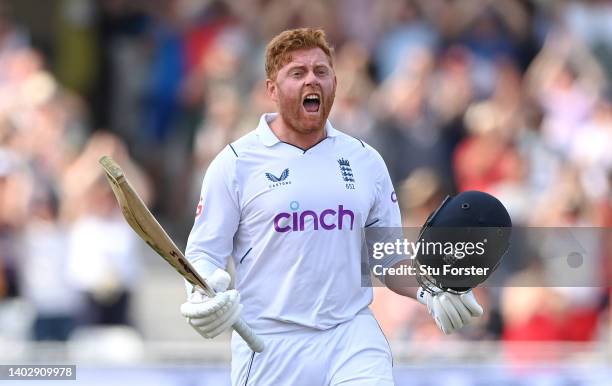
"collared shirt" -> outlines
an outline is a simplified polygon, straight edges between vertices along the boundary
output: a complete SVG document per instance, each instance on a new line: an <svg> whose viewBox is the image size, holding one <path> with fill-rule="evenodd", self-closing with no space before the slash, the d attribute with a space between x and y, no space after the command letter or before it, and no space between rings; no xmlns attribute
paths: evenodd
<svg viewBox="0 0 612 386"><path fill-rule="evenodd" d="M228 146L213 160L205 175L194 225L188 240L186 255L196 268L208 265L224 269L230 255L236 267L236 287L241 294L242 316L258 333L275 333L304 328L327 329L351 319L372 302L372 289L362 285L361 265L363 252L365 227L401 227L401 221L395 193L384 162L378 153L370 146L333 128L328 121L325 126L326 138L310 148L305 150L279 140L268 125L277 114L263 114L257 128ZM200 272L205 276L211 272Z"/></svg>

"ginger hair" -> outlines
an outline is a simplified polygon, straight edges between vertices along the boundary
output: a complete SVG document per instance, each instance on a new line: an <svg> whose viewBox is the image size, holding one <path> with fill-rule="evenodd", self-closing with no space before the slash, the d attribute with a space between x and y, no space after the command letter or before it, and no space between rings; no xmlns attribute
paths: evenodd
<svg viewBox="0 0 612 386"><path fill-rule="evenodd" d="M265 66L266 76L270 79L274 80L281 68L292 60L291 55L293 51L303 49L320 48L327 56L331 65L333 66L333 49L326 40L325 32L321 29L305 28L285 30L273 38L266 47Z"/></svg>

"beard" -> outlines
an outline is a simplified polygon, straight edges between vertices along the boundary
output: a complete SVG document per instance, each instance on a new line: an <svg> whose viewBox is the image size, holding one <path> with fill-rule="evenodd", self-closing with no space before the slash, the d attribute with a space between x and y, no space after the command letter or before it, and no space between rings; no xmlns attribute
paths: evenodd
<svg viewBox="0 0 612 386"><path fill-rule="evenodd" d="M319 110L315 113L308 113L305 109L300 95L290 97L283 94L279 89L279 114L282 118L289 128L302 134L309 134L324 129L334 101L335 95L335 89L328 95L321 93L321 101L319 106Z"/></svg>

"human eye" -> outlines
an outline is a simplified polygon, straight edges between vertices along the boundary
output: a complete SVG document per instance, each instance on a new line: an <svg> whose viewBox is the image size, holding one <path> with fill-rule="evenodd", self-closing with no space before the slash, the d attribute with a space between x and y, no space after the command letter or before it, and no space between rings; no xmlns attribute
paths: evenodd
<svg viewBox="0 0 612 386"><path fill-rule="evenodd" d="M302 76L303 72L301 69L291 69L289 73L291 77L298 78Z"/></svg>
<svg viewBox="0 0 612 386"><path fill-rule="evenodd" d="M327 67L321 66L316 69L316 74L319 76L326 76L329 74L329 70Z"/></svg>

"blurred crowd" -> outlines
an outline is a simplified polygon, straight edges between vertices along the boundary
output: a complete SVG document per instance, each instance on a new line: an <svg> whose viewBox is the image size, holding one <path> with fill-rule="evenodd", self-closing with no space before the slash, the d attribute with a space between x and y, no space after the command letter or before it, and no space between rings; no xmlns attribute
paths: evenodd
<svg viewBox="0 0 612 386"><path fill-rule="evenodd" d="M405 226L419 226L446 194L475 189L493 193L508 207L516 227L612 227L612 1L483 0L283 0L57 0L54 5L52 38L40 47L6 1L0 7L0 316L11 298L26 299L34 314L31 338L64 340L81 324L130 324L130 298L141 266L134 238L114 204L112 194L96 164L100 154L114 155L179 244L184 243L191 226L201 180L209 162L228 143L254 128L261 113L275 110L264 91L263 49L270 38L284 29L300 26L323 27L335 48L335 68L339 83L331 120L335 127L374 146L385 160L397 190ZM480 324L462 332L455 339L587 341L610 339L609 296L607 285L577 288L509 286L521 277L539 272L538 249L527 250L503 287L477 289L488 313ZM440 335L420 305L377 287L374 308L389 338L440 339ZM596 239L602 268L593 275L609 275L612 244L608 236ZM592 282L609 284L610 275Z"/></svg>

